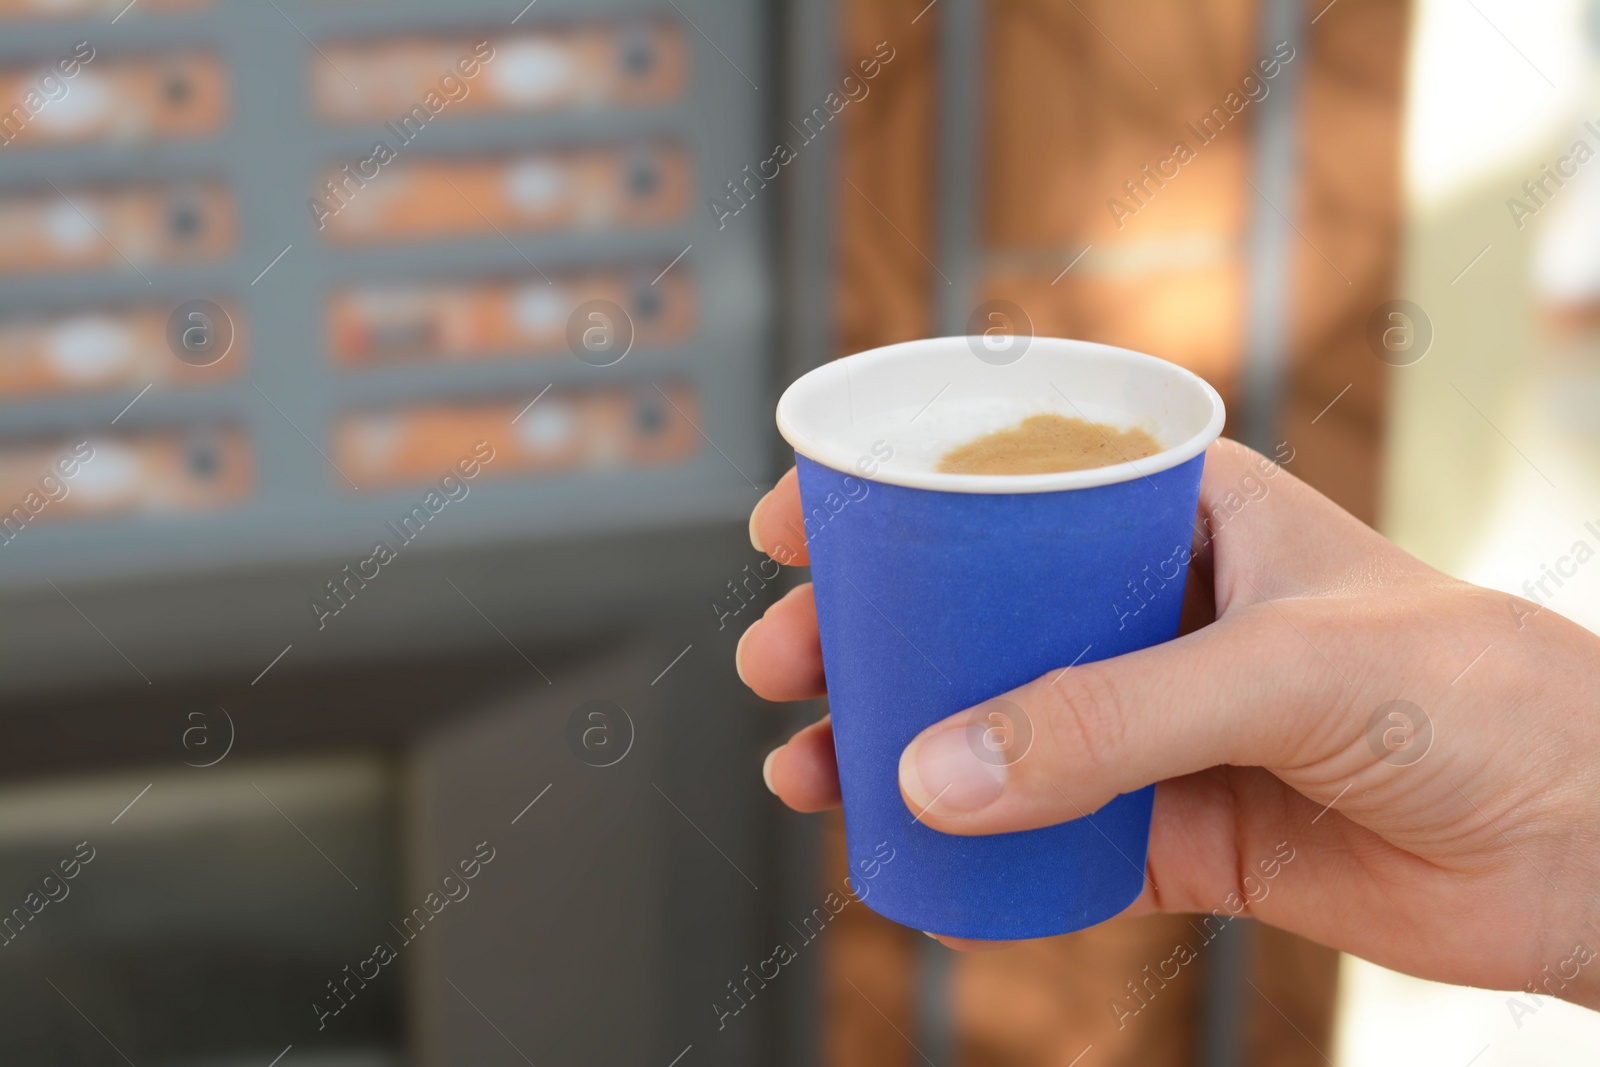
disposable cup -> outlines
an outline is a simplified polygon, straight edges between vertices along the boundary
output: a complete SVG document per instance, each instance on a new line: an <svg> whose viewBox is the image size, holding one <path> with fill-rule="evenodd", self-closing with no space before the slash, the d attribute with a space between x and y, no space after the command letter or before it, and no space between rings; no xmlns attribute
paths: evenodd
<svg viewBox="0 0 1600 1067"><path fill-rule="evenodd" d="M967 735L976 756L1009 764L1029 758L1033 733L1051 728L1044 711L992 699L1028 681L1172 639L1177 635L1205 450L1223 428L1224 404L1211 386L1186 369L1142 353L1080 341L1033 337L1019 357L998 358L987 337L948 337L887 346L837 360L799 378L783 395L776 410L779 430L796 452L803 516L792 532L808 544L852 871L877 869L864 903L888 918L920 930L973 939L1024 939L1075 931L1113 917L1138 897L1143 884L1154 785L1120 796L1088 815L1044 828L987 836L958 836L933 830L903 800L896 773L903 748L923 729L964 709L974 709ZM1041 412L1150 431L1163 449L1151 456L1086 470L1030 475L947 474L934 469L946 450ZM1070 808L1075 783L1059 784ZM768 546L780 558L795 544ZM894 860L881 864L886 841Z"/></svg>

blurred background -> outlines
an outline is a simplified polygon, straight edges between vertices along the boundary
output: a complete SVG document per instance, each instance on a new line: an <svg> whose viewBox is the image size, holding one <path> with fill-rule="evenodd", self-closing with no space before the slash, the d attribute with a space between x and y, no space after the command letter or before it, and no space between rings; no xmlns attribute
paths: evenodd
<svg viewBox="0 0 1600 1067"><path fill-rule="evenodd" d="M791 938L844 878L841 823L785 813L759 782L768 748L824 709L763 707L733 675L736 637L786 586L748 545L744 516L787 465L770 416L782 386L828 358L889 342L991 327L1112 342L1189 365L1224 391L1234 438L1295 454L1289 468L1432 564L1600 627L1600 579L1576 544L1600 545L1600 3L1496 0L747 0L0 0L0 1059L15 1064L327 1065L454 1064L1222 1065L1585 1064L1600 1057L1600 1017L1549 999L1420 983L1239 919L1173 980L1150 974L1191 931L1183 916L1134 919L989 955L959 956L854 904ZM751 977L784 938L803 946L773 980Z"/></svg>

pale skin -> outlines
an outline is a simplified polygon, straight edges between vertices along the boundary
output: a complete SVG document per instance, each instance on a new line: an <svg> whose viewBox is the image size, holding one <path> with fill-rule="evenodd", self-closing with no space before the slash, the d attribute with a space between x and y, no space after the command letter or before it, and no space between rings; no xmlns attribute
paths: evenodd
<svg viewBox="0 0 1600 1067"><path fill-rule="evenodd" d="M1457 580L1426 566L1261 455L1224 439L1208 450L1200 510L1210 523L1196 539L1181 637L1153 648L1048 674L1004 695L1033 721L1033 748L1008 768L978 759L963 739L965 711L927 729L901 755L898 784L909 809L935 830L963 836L1047 826L1094 811L1118 794L1158 782L1145 891L1128 913L1208 913L1242 900L1244 914L1408 974L1447 982L1552 995L1600 1010L1600 638L1545 607ZM812 699L826 694L812 586L802 583L744 633L736 655L740 675L757 694L773 702ZM766 758L768 787L793 809L815 813L841 803L830 725L826 719L806 727ZM754 509L752 541L787 565L804 565L798 487L792 469ZM1387 719L1371 728L1375 711L1394 700L1410 701L1432 721L1432 745L1414 749ZM1258 902L1259 866L1286 840L1295 851Z"/></svg>

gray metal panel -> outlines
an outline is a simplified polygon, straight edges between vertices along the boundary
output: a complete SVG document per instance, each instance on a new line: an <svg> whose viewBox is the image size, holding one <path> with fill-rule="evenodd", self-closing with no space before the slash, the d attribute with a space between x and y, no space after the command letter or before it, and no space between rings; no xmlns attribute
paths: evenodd
<svg viewBox="0 0 1600 1067"><path fill-rule="evenodd" d="M67 573L81 580L239 560L289 559L354 550L414 491L373 492L353 499L316 451L254 391L259 387L325 450L330 420L353 405L441 395L533 396L546 385L647 381L682 373L702 391L708 436L738 465L760 471L769 453L755 402L764 387L767 253L760 201L721 234L697 205L680 224L655 233L516 234L516 245L545 270L577 263L663 263L694 243L686 262L718 310L703 306L699 336L674 352L638 352L617 367L599 371L566 357L467 367L394 368L356 375L334 371L321 352L322 296L333 282L355 277L428 279L529 269L501 240L424 243L350 252L319 246L302 193L319 167L366 140L365 131L329 131L316 126L303 99L310 65L323 61L271 5L234 2L208 14L92 27L96 45L106 56L180 40L216 42L230 72L236 113L229 132L206 146L180 145L180 151L37 150L8 162L0 182L13 189L50 174L191 178L201 175L226 177L240 203L241 248L223 265L147 269L152 286L125 268L86 276L24 279L4 285L0 306L61 305L63 292L90 302L115 296L184 298L221 292L244 298L256 358L245 382L191 394L155 388L118 424L120 429L237 419L259 448L260 491L254 499L228 512L181 517L111 519L59 527L9 546L0 584L31 584ZM504 148L677 137L691 144L700 187L737 172L763 145L761 100L716 49L759 69L759 12L687 0L678 5L694 23L716 29L717 47L686 27L694 52L690 101L657 114L612 111L525 119L452 117L417 155L454 155ZM519 479L473 487L481 505L440 537L462 543L511 534L533 536L683 515L686 498L694 514L735 516L748 505L749 484L711 447L684 470ZM442 24L488 33L507 28L504 5L454 4L447 19L419 7L410 19L391 5L380 14L327 6L282 4L296 25L313 39ZM117 394L0 404L0 434L17 435L67 423L100 430L129 398ZM667 4L546 4L521 19L519 29L569 16L652 10L682 22ZM250 280L290 242L295 249L254 288Z"/></svg>
<svg viewBox="0 0 1600 1067"><path fill-rule="evenodd" d="M678 816L651 787L657 781L670 788L660 705L647 684L657 657L647 645L619 648L567 671L557 686L532 681L486 704L461 708L448 725L420 739L407 755L405 869L401 900L420 900L485 840L496 858L481 873L450 923L417 938L407 975L412 1063L520 1063L516 1051L537 1063L664 1063L683 1046L669 1053L663 977L678 968L668 956L668 840ZM596 698L619 699L637 726L629 752L615 767L584 766L570 754L563 733L572 710ZM613 1014L620 1025L599 1025Z"/></svg>
<svg viewBox="0 0 1600 1067"><path fill-rule="evenodd" d="M980 228L983 109L985 105L984 0L947 0L924 16L939 18L939 87L937 143L938 237L937 268L931 280L937 327L942 335L964 335L976 298L982 255Z"/></svg>
<svg viewBox="0 0 1600 1067"><path fill-rule="evenodd" d="M413 151L417 158L579 144L679 139L692 151L695 191L685 219L654 232L515 233L516 251L499 240L460 240L347 250L320 244L305 202L319 168L369 140L370 129L324 129L309 110L309 75L323 60L306 40L383 37L421 28L485 34L507 31L518 6L495 2L336 4L218 0L211 10L175 16L133 11L113 25L101 17L9 26L0 42L0 62L54 54L64 43L89 38L103 57L214 46L228 73L234 115L225 133L207 141L169 146L38 148L0 158L0 190L43 188L46 177L70 191L79 179L225 179L236 195L240 236L236 253L218 264L145 268L152 284L124 266L91 273L9 279L0 284L0 309L90 307L105 302L231 296L244 303L253 357L242 381L192 391L156 386L119 422L116 430L233 423L246 430L256 450L257 492L237 508L180 516L140 515L41 525L4 547L0 583L14 598L54 597L46 578L72 593L238 569L339 567L381 535L383 523L414 504L422 488L350 492L324 459L333 418L350 409L437 398L532 399L544 387L690 380L699 392L706 445L683 467L480 480L454 520L430 531L428 551L460 553L487 543L536 543L744 517L775 452L766 411L771 371L771 205L759 197L720 233L704 205L705 193L767 154L768 99L780 86L751 87L736 66L766 82L766 14L760 7L703 0L543 0L523 13L514 29L642 13L681 24L692 52L685 102L635 111L613 108L523 116L446 116ZM693 244L679 268L694 271L700 301L697 336L669 349L635 352L615 368L594 369L569 357L339 372L323 353L324 294L336 280L456 280L530 271L523 254L541 267L662 265ZM0 403L0 438L26 437L64 428L102 433L137 389ZM172 642L222 629L243 611L237 596L281 596L299 604L311 592L298 586L273 592L245 583L173 623ZM35 644L35 652L69 672L75 652ZM291 242L294 249L255 286L250 282ZM422 631L434 625L426 612L411 620Z"/></svg>
<svg viewBox="0 0 1600 1067"><path fill-rule="evenodd" d="M0 697L128 684L142 688L146 677L158 688L200 677L245 688L272 663L270 678L325 673L337 665L381 667L417 656L439 657L515 647L529 650L600 633L672 606L692 605L712 617L706 606L752 555L742 522L660 528L648 535L594 535L477 546L470 554L424 549L397 562L320 630L307 602L338 570L328 564L229 571L225 584L208 571L132 584L81 587L60 583L71 604L54 590L6 594L0 617Z"/></svg>
<svg viewBox="0 0 1600 1067"><path fill-rule="evenodd" d="M1283 402L1291 338L1293 263L1297 235L1294 225L1298 170L1298 109L1305 57L1284 66L1256 116L1251 174L1251 226L1248 241L1248 280L1240 432L1243 442L1263 452L1272 452ZM1261 6L1257 54L1268 55L1276 43L1286 41L1301 54L1307 47L1307 28L1303 6L1295 0L1267 0Z"/></svg>

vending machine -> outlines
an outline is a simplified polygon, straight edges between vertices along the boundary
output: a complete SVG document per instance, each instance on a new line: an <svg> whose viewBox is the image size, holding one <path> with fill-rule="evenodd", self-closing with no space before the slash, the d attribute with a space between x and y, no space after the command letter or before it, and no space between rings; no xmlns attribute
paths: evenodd
<svg viewBox="0 0 1600 1067"><path fill-rule="evenodd" d="M573 1062L784 1062L774 997L722 1033L707 1008L757 952L785 899L771 806L757 802L761 746L779 725L755 715L731 668L736 630L714 608L756 557L743 532L747 512L780 471L770 412L779 381L819 354L815 281L786 291L778 280L819 247L815 232L786 242L776 219L817 210L779 182L750 181L794 78L826 75L826 12L712 0L0 0L0 704L0 891L26 913L2 933L0 1027L12 1052L40 1062L351 1063ZM786 176L797 185L827 159L821 147ZM45 885L67 890L30 914Z"/></svg>

